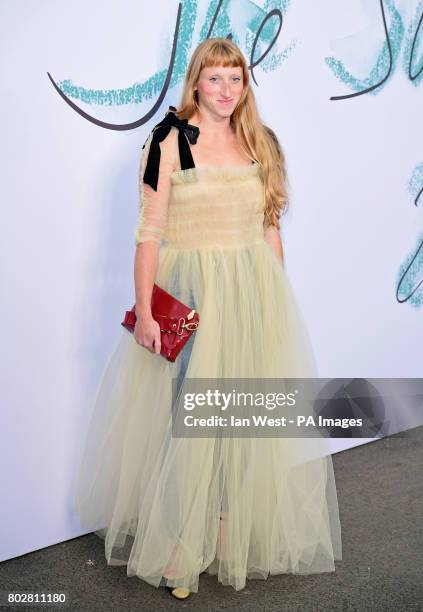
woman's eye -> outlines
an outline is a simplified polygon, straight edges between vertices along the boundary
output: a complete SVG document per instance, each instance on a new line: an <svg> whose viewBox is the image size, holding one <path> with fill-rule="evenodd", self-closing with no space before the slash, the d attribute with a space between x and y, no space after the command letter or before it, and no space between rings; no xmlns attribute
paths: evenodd
<svg viewBox="0 0 423 612"><path fill-rule="evenodd" d="M209 81L216 82L218 79L218 77L210 77ZM239 81L242 79L239 77L233 77L233 80L235 81Z"/></svg>

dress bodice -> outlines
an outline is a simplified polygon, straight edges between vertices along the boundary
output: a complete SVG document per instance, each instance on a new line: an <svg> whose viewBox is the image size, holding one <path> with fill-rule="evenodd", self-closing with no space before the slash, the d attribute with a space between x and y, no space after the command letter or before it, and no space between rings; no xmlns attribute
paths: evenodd
<svg viewBox="0 0 423 612"><path fill-rule="evenodd" d="M136 244L148 240L164 243L168 247L182 249L217 246L224 247L246 246L264 240L264 189L259 165L255 162L240 166L195 166L180 125L161 126L165 134L157 138L158 131L152 131L144 144L140 167L140 201L138 221L135 231Z"/></svg>
<svg viewBox="0 0 423 612"><path fill-rule="evenodd" d="M164 236L167 246L181 248L191 248L203 246L244 246L263 240L263 188L259 173L258 165L254 163L248 166L216 167L210 166L174 171L171 176L171 185L167 226Z"/></svg>

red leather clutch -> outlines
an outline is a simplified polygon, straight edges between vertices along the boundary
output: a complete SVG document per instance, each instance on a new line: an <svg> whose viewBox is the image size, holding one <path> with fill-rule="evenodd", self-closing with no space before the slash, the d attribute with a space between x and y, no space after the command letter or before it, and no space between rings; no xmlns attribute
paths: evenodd
<svg viewBox="0 0 423 612"><path fill-rule="evenodd" d="M174 362L177 356L193 332L198 328L199 322L199 315L197 311L188 307L156 284L154 284L152 292L151 307L152 316L159 323L161 335L161 354L169 361ZM120 324L133 334L136 321L135 304L130 311L126 311L124 319Z"/></svg>

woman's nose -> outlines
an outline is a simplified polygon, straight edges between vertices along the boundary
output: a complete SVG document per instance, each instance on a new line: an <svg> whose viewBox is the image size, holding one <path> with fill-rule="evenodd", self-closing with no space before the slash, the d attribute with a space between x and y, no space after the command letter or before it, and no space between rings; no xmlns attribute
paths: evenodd
<svg viewBox="0 0 423 612"><path fill-rule="evenodd" d="M230 83L223 83L222 86L221 90L221 94L226 97L229 97L230 95Z"/></svg>

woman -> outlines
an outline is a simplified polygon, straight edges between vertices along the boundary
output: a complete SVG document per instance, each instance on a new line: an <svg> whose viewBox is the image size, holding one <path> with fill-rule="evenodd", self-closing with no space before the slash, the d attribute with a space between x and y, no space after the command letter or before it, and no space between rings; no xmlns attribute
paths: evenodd
<svg viewBox="0 0 423 612"><path fill-rule="evenodd" d="M140 164L140 210L136 229L135 284L137 321L133 336L124 330L101 379L75 501L82 523L104 538L107 563L127 566L127 576L136 575L156 587L166 586L173 596L182 599L197 591L200 573L216 574L219 581L240 591L248 578L266 578L270 574L335 571L334 560L341 558L341 537L335 483L330 453L310 460L308 441L279 438L181 437L172 436L172 379L176 379L179 390L186 379L311 377L315 371L311 348L283 266L283 253L279 233L279 218L287 203L284 156L274 133L260 122L244 57L232 40L208 39L197 47L188 66L179 110L171 108L146 139ZM200 323L174 363L160 356L160 332L150 307L153 282L200 313Z"/></svg>

